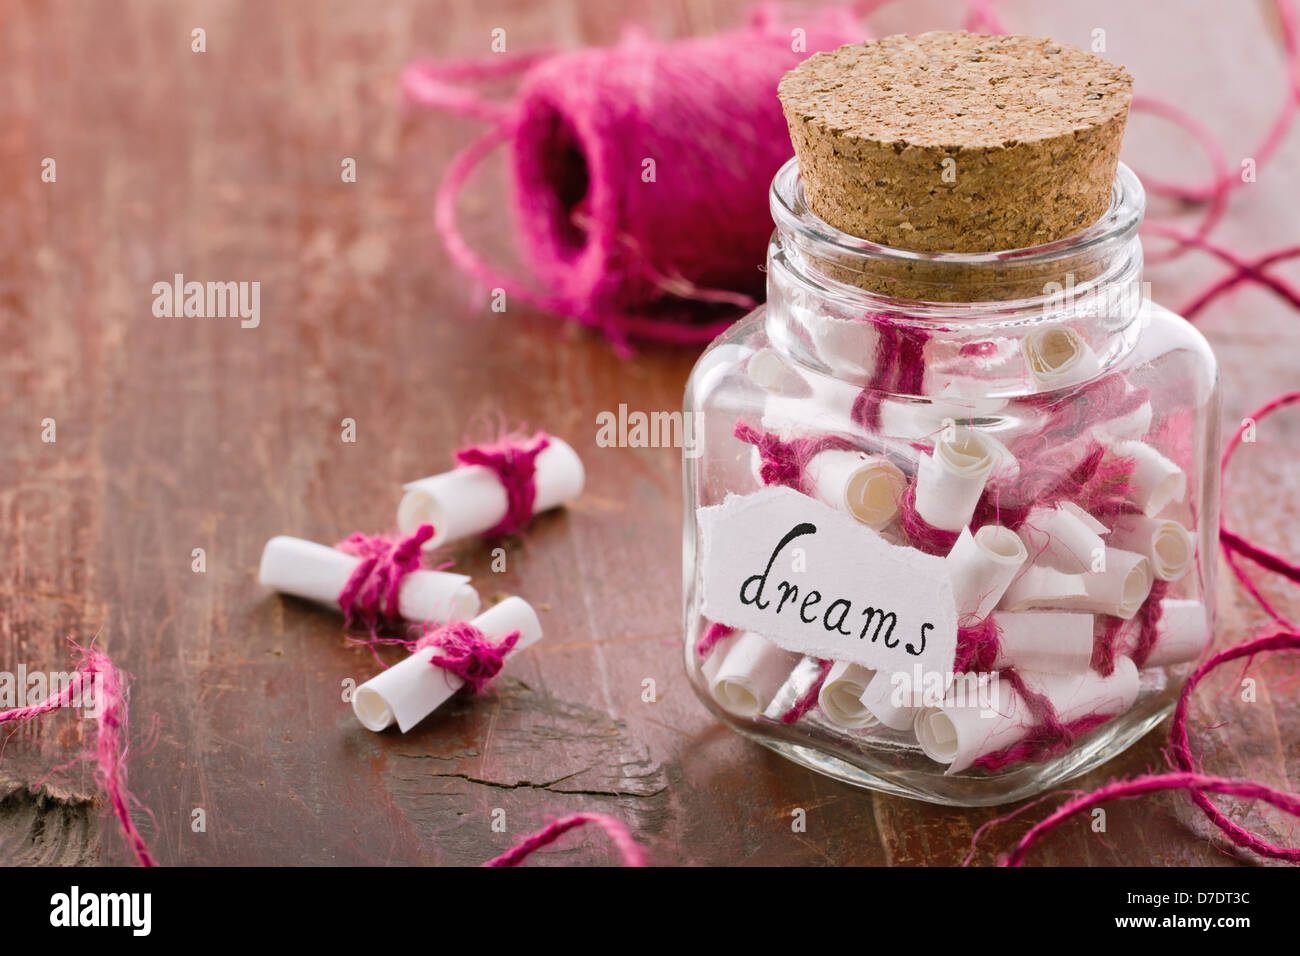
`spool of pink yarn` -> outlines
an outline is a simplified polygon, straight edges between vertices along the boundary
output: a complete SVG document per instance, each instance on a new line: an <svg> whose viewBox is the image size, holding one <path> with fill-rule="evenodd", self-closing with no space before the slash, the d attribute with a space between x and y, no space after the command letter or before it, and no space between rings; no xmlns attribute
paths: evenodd
<svg viewBox="0 0 1300 956"><path fill-rule="evenodd" d="M784 25L765 7L742 30L664 44L632 31L617 46L492 63L417 63L407 68L402 81L408 97L421 104L495 122L495 128L452 162L437 199L437 227L455 263L483 284L598 329L621 347L633 339L686 343L707 342L735 318L718 319L718 310L687 308L688 301L751 309L763 288L762 264L772 227L766 198L769 181L791 152L786 126L775 92L782 75L812 53L864 38L863 30L847 10L837 9ZM535 279L528 284L489 265L461 237L455 218L456 195L480 160L501 143L508 143L520 253ZM471 89L476 82L507 72L512 66L523 75L513 104L493 104Z"/></svg>

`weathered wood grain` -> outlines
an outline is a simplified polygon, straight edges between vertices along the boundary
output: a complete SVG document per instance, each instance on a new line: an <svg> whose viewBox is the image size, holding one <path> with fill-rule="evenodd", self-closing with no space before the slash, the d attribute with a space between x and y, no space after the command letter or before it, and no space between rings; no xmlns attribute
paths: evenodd
<svg viewBox="0 0 1300 956"><path fill-rule="evenodd" d="M0 667L65 668L65 635L98 639L133 676L131 769L142 828L162 863L480 863L553 814L598 808L628 821L659 864L956 864L993 811L948 810L855 790L796 768L718 726L690 695L680 663L680 464L674 450L597 448L595 416L622 403L645 412L677 408L692 356L652 347L623 363L602 342L517 305L494 315L485 294L451 270L431 228L430 199L446 163L475 125L401 108L395 75L414 54L486 55L491 27L506 27L511 49L613 41L633 7L575 0L456 3L2 2L0 17ZM548 639L520 658L486 699L453 705L406 736L369 734L342 703L342 683L374 672L367 651L348 645L337 616L260 590L254 577L262 543L279 532L325 541L390 524L399 482L440 469L466 432L501 417L545 427L571 440L589 465L589 492L567 513L548 515L510 546L504 574L473 544L454 552L486 594L519 593L540 606ZM1209 0L1172 22L1152 4L1005 4L1008 23L1084 45L1098 25L1144 91L1191 107L1211 125L1234 165L1259 139L1283 93L1277 26L1250 4L1213 20ZM87 809L96 789L87 764L47 773L80 752L81 726L62 715L7 735L0 767L0 863L128 861L113 824ZM1295 660L1258 664L1259 700L1243 704L1228 673L1200 693L1195 725L1207 768L1291 787L1300 756ZM1299 384L1300 318L1267 293L1244 289L1217 303L1201 320L1222 361L1229 425L1277 391ZM1186 801L1169 795L1111 806L1104 836L1080 821L1044 842L1034 863L1230 863ZM1299 414L1270 422L1233 467L1226 512L1236 528L1297 555ZM1297 134L1237 193L1218 237L1251 253L1295 238ZM153 317L151 284L180 272L193 279L261 282L261 324ZM1163 124L1136 117L1125 159L1169 179L1204 178L1194 146ZM493 256L510 259L509 224L499 165L488 165L461 205L468 233ZM639 14L650 29L669 36L736 22L742 4L680 1ZM1149 270L1157 299L1177 307L1222 267L1197 254ZM890 4L872 19L882 31L953 25L956 3ZM1162 767L1159 732L1077 785ZM574 833L539 863L611 862L615 857L597 834ZM1262 620L1224 579L1221 643ZM984 839L975 859L988 864L1037 816L1034 810ZM1240 818L1295 843L1297 829L1270 812L1244 808ZM192 28L207 29L207 53L190 52ZM357 160L357 183L339 181L344 157ZM42 158L57 160L57 183L40 181ZM1272 581L1267 592L1299 614L1300 605ZM342 419L356 419L358 442L340 441ZM191 571L192 548L206 549L207 573ZM57 442L41 442L42 419L57 420ZM807 810L807 833L791 832L793 809ZM194 809L206 811L207 832L191 831ZM1153 215L1192 215L1154 202ZM648 677L658 701L642 702Z"/></svg>

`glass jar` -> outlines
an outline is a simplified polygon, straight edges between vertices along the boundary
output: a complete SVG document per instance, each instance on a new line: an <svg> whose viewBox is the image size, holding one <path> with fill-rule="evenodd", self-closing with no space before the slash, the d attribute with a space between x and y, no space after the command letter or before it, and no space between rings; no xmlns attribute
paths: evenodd
<svg viewBox="0 0 1300 956"><path fill-rule="evenodd" d="M767 258L768 302L717 339L694 366L684 401L698 439L685 457L684 609L686 672L703 703L737 731L799 763L853 784L939 803L985 806L1021 799L1089 770L1127 747L1164 719L1212 631L1218 502L1219 398L1215 357L1196 329L1146 296L1138 234L1145 198L1135 174L1120 165L1107 214L1076 236L1037 248L985 254L933 254L887 248L838 232L809 211L794 159L773 180L769 199L776 226Z"/></svg>

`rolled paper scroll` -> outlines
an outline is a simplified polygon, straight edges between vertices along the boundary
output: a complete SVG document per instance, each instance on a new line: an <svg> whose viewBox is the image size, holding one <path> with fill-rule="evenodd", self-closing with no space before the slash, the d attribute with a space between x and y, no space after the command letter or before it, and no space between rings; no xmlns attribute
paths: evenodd
<svg viewBox="0 0 1300 956"><path fill-rule="evenodd" d="M1062 573L1040 565L1033 565L1008 588L1001 603L1002 610L1018 611L1038 608L1082 611L1114 615L1127 620L1133 617L1146 599L1154 582L1150 561L1140 554L1109 547L1105 551L1105 570L1074 575Z"/></svg>
<svg viewBox="0 0 1300 956"><path fill-rule="evenodd" d="M919 693L921 688L910 688L910 681L902 687L896 688L892 673L885 671L877 671L871 679L860 698L860 704L882 724L894 730L910 730L913 726L916 714L920 708L908 703L914 693Z"/></svg>
<svg viewBox="0 0 1300 956"><path fill-rule="evenodd" d="M835 662L828 673L819 694L818 703L821 712L829 722L848 729L864 729L873 726L879 722L875 715L862 704L862 697L874 675L872 671L850 662Z"/></svg>
<svg viewBox="0 0 1300 956"><path fill-rule="evenodd" d="M1190 531L1176 520L1125 514L1115 518L1109 540L1114 545L1146 556L1150 562L1154 576L1161 581L1175 581L1184 576L1191 568L1195 554L1195 541Z"/></svg>
<svg viewBox="0 0 1300 956"><path fill-rule="evenodd" d="M751 632L745 632L736 636L709 682L709 688L715 700L729 713L743 717L752 717L762 712L784 683L799 660L800 655L782 649L760 636Z"/></svg>
<svg viewBox="0 0 1300 956"><path fill-rule="evenodd" d="M1111 454L1117 457L1133 459L1135 464L1131 479L1132 486L1129 497L1147 516L1154 516L1171 502L1183 502L1187 487L1187 477L1179 467L1151 446L1139 441L1119 441L1109 445Z"/></svg>
<svg viewBox="0 0 1300 956"><path fill-rule="evenodd" d="M923 455L919 458L915 494L916 513L931 526L956 533L969 524L988 478L1000 460L1000 454L995 444L980 433L964 427L955 427L953 436L939 438L931 455Z"/></svg>
<svg viewBox="0 0 1300 956"><path fill-rule="evenodd" d="M1106 443L1127 440L1139 440L1146 437L1152 424L1153 410L1149 402L1145 402L1136 408L1122 415L1094 425L1090 431L1097 440Z"/></svg>
<svg viewBox="0 0 1300 956"><path fill-rule="evenodd" d="M1151 563L1144 555L1108 546L1105 553L1105 570L1082 575L1088 599L1073 606L1078 609L1113 615L1125 619L1131 619L1145 601L1154 582Z"/></svg>
<svg viewBox="0 0 1300 956"><path fill-rule="evenodd" d="M433 524L436 534L423 546L428 549L453 541L481 534L495 527L506 517L509 506L506 490L492 469L479 465L465 465L443 473L406 484L396 515L399 529L408 534L423 523ZM585 475L582 463L574 449L559 438L549 435L549 444L536 457L534 514L563 504L577 497L582 491Z"/></svg>
<svg viewBox="0 0 1300 956"><path fill-rule="evenodd" d="M361 559L334 548L294 537L278 536L268 541L264 549L259 571L259 580L262 586L339 609L338 598ZM468 619L478 612L480 599L468 576L433 570L414 570L403 577L398 596L398 612L403 619L413 622L443 622Z"/></svg>
<svg viewBox="0 0 1300 956"><path fill-rule="evenodd" d="M1036 507L1031 510L1018 532L1034 563L1043 564L1068 573L1081 573L1088 570L1105 545L1098 530L1105 532L1105 528L1082 509L1069 501L1052 507Z"/></svg>
<svg viewBox="0 0 1300 956"><path fill-rule="evenodd" d="M879 431L885 435L912 440L931 439L938 435L948 426L995 414L1008 405L1008 400L999 398L968 398L955 393L949 388L928 400L907 401L894 398L882 399L879 405Z"/></svg>
<svg viewBox="0 0 1300 956"><path fill-rule="evenodd" d="M1061 325L1049 325L1031 330L1022 340L1022 348L1032 381L1042 390L1054 390L1077 384L1093 377L1100 372L1100 364L1094 352L1079 334L1069 327Z"/></svg>
<svg viewBox="0 0 1300 956"><path fill-rule="evenodd" d="M968 528L963 528L946 560L953 587L958 619L965 626L984 620L998 603L1028 558L1027 548L1015 532L997 525L985 525L972 535Z"/></svg>
<svg viewBox="0 0 1300 956"><path fill-rule="evenodd" d="M999 653L993 668L1000 670L1007 667L1054 674L1077 674L1089 669L1094 645L1094 618L1093 614L1052 611L1031 611L1017 612L997 611L992 616L999 633Z"/></svg>
<svg viewBox="0 0 1300 956"><path fill-rule="evenodd" d="M957 702L951 696L942 706L923 709L916 717L914 729L922 751L932 760L947 765L946 774L953 774L968 769L980 758L1003 750L1024 739L1037 723L1023 699L1006 679L997 682L997 700L992 714L981 704L967 701ZM1019 672L1026 686L1050 701L1060 722L1066 724L1091 715L1110 717L1127 711L1135 702L1139 687L1138 670L1128 657L1118 657L1112 675L1104 678L1092 671L1071 675Z"/></svg>
<svg viewBox="0 0 1300 956"><path fill-rule="evenodd" d="M836 509L848 512L854 519L878 531L890 524L897 515L900 499L907 486L907 479L899 468L886 458L852 451L828 450L815 455L807 464L806 471L818 499Z"/></svg>
<svg viewBox="0 0 1300 956"><path fill-rule="evenodd" d="M1209 622L1205 607L1202 603L1192 600L1166 599L1160 602L1160 615L1156 625L1156 635L1150 651L1143 665L1147 668L1169 666L1195 660L1203 653L1210 637Z"/></svg>
<svg viewBox="0 0 1300 956"><path fill-rule="evenodd" d="M357 687L352 702L355 715L367 729L378 732L395 723L405 733L444 703L464 685L464 679L432 662L439 653L439 647L431 645L419 649L405 659ZM516 630L521 635L507 656L511 656L542 639L542 628L534 609L521 597L509 597L470 622L487 638L498 641Z"/></svg>
<svg viewBox="0 0 1300 956"><path fill-rule="evenodd" d="M811 390L803 377L786 362L774 348L763 348L754 352L746 363L746 372L750 379L766 391L781 395L795 395L806 394Z"/></svg>
<svg viewBox="0 0 1300 956"><path fill-rule="evenodd" d="M1081 574L1067 574L1043 565L1031 565L1008 587L999 604L1000 609L1006 611L1021 611L1038 608L1071 608L1087 602L1087 593Z"/></svg>

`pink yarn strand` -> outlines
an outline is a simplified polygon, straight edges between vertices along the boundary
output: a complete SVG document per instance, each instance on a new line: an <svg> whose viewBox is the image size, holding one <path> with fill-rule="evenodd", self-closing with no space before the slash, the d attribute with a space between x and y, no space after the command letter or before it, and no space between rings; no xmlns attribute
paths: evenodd
<svg viewBox="0 0 1300 956"><path fill-rule="evenodd" d="M0 723L28 720L87 699L87 692L93 693L96 679L100 682L98 705L100 712L97 718L94 753L97 783L107 796L110 809L117 821L128 846L141 866L154 867L157 863L131 817L131 809L137 802L127 786L128 712L125 682L108 655L92 647L82 648L74 644L81 657L81 664L66 687L39 704L0 712Z"/></svg>
<svg viewBox="0 0 1300 956"><path fill-rule="evenodd" d="M629 867L644 867L646 863L643 849L631 836L626 827L614 817L602 813L582 812L560 819L524 839L503 854L481 865L487 867L512 867L521 865L525 859L541 848L552 843L570 830L594 823L604 831L620 853L623 865Z"/></svg>
<svg viewBox="0 0 1300 956"><path fill-rule="evenodd" d="M1184 686L1174 713L1170 735L1169 759L1176 770L1191 773L1200 773L1197 762L1191 751L1187 726L1192 692L1205 676L1223 664L1243 658L1250 660L1260 653L1278 650L1300 650L1300 633L1280 632L1231 647L1214 655L1200 665ZM1231 820L1209 800L1201 788L1188 788L1192 799L1208 818L1236 844L1263 856L1300 863L1300 847L1283 847L1264 840Z"/></svg>
<svg viewBox="0 0 1300 956"><path fill-rule="evenodd" d="M1028 850L1046 834L1072 816L1082 813L1110 799L1134 797L1149 793L1170 790L1188 790L1194 792L1213 792L1264 801L1295 817L1300 818L1300 797L1248 780L1239 780L1188 772L1180 772L1156 775L1147 775L1125 781L1112 782L1085 796L1069 801L1029 830L1001 865L1011 867L1022 866Z"/></svg>

